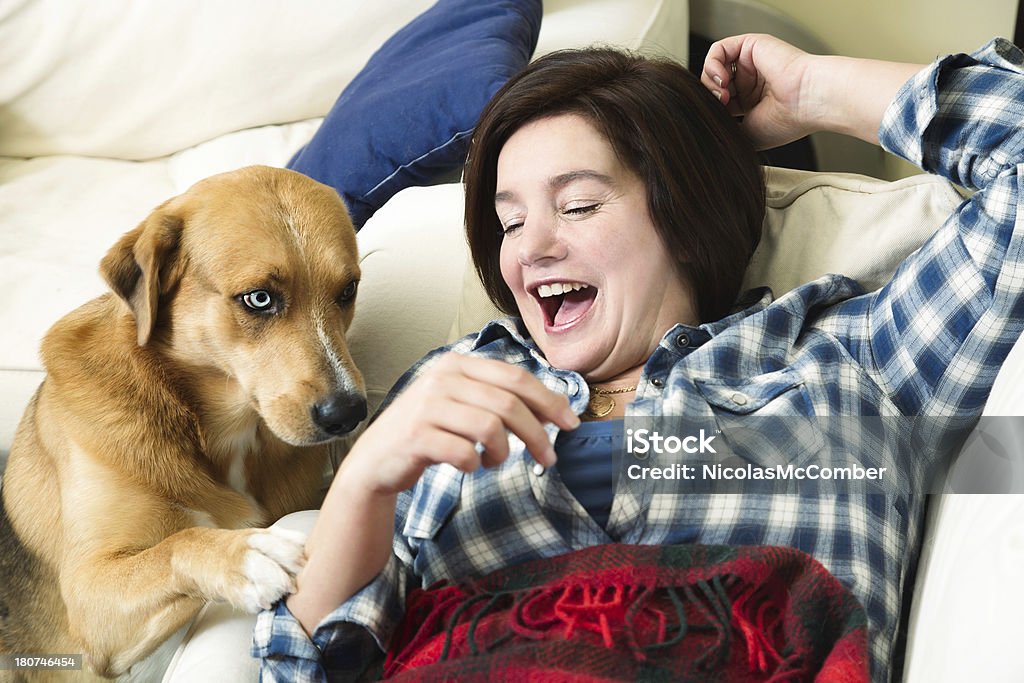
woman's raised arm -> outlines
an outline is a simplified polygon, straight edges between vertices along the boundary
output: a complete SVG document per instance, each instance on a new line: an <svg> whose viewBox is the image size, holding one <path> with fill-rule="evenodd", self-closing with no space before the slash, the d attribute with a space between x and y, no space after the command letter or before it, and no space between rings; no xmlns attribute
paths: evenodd
<svg viewBox="0 0 1024 683"><path fill-rule="evenodd" d="M770 35L745 34L720 40L710 47L700 80L736 115L745 117L742 125L758 147L764 149L778 146L818 131L829 131L850 135L878 145L878 129L883 113L901 86L924 66L856 58L808 54Z"/></svg>

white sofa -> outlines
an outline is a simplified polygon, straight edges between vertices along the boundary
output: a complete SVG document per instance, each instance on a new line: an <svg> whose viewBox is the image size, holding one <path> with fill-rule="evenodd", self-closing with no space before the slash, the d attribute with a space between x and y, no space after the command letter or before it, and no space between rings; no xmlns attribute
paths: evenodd
<svg viewBox="0 0 1024 683"><path fill-rule="evenodd" d="M0 308L0 472L22 410L43 375L36 353L43 333L58 317L104 290L96 268L104 251L159 203L209 174L253 163L282 165L308 140L342 88L389 35L432 3L427 0L386 0L374 3L331 0L222 0L218 2L129 0L85 4L50 0L25 0L0 6ZM935 499L909 629L907 681L1020 680L1013 659L1024 595L1016 575L1024 556L1024 503L1015 496L960 496ZM349 344L366 377L371 407L377 405L398 375L425 351L479 325L491 312L467 266L461 227L461 188L451 184L402 190L368 221L359 235L364 277ZM890 184L857 177L776 172L769 180L772 193L764 242L747 277L750 284L771 284L778 292L825 271L840 271L877 285L959 199L949 185L922 177ZM685 61L687 51L687 10L682 0L547 0L537 55L561 47L603 42L661 52ZM251 619L212 605L202 619L171 642L149 668L132 672L134 680L156 680L170 659L165 681L240 680L254 676L255 662L246 656ZM1010 360L989 405L992 414L1017 414L1024 401L1017 388L1024 361ZM288 522L308 526L309 514ZM916 234L891 228L917 225Z"/></svg>

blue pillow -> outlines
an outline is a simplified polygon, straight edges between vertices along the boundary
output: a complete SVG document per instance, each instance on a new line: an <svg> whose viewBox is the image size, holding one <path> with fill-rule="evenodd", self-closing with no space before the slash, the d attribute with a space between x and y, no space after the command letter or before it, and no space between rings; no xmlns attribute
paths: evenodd
<svg viewBox="0 0 1024 683"><path fill-rule="evenodd" d="M514 74L529 62L537 42L543 9L541 0L440 0L387 40L343 91L311 141L290 160L288 167L335 188L345 201L357 229L395 193L408 186L427 185L456 170L464 162L472 130L486 102Z"/></svg>

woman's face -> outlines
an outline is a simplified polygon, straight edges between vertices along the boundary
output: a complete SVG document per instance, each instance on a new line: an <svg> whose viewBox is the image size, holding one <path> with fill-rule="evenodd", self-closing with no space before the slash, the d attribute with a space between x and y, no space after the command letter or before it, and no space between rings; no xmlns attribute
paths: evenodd
<svg viewBox="0 0 1024 683"><path fill-rule="evenodd" d="M640 178L620 162L606 139L583 117L567 114L532 121L515 132L502 148L497 163L496 212L504 231L500 254L501 271L529 332L553 367L578 371L590 382L609 381L644 365L666 331L675 323L697 323L696 308L688 290L678 278L648 212L645 187Z"/></svg>

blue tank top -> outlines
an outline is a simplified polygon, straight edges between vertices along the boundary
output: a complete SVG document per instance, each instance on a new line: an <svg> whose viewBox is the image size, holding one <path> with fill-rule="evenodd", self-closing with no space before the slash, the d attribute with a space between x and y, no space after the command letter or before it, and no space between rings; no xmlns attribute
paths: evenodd
<svg viewBox="0 0 1024 683"><path fill-rule="evenodd" d="M621 439L623 420L583 422L575 431L561 431L557 437L554 446L558 458L556 469L563 483L589 514L603 528L607 527L613 496L613 450Z"/></svg>

